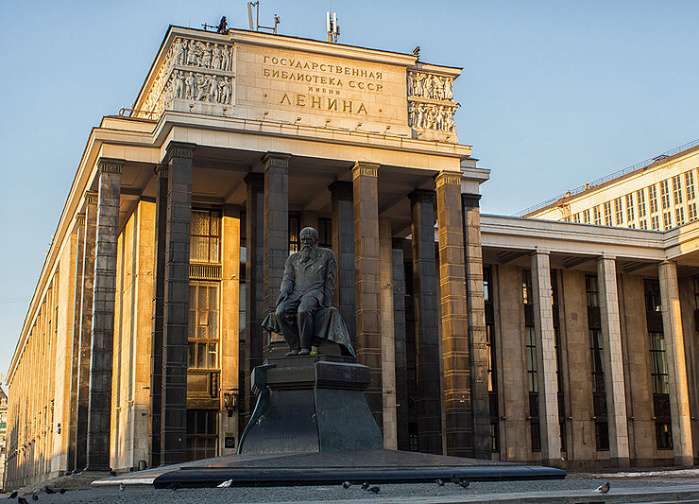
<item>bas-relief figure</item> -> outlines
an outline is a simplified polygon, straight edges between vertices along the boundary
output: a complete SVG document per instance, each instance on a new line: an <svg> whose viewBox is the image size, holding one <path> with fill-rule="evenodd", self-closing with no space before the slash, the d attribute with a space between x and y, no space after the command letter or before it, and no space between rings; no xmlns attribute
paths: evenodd
<svg viewBox="0 0 699 504"><path fill-rule="evenodd" d="M455 130L455 123L453 117L455 110L460 105L453 103L453 78L432 74L410 71L408 75L408 90L409 104L408 114L410 126L417 129L425 129L451 132ZM443 103L426 103L419 101L421 99L436 100Z"/></svg>
<svg viewBox="0 0 699 504"><path fill-rule="evenodd" d="M301 250L290 255L286 262L279 295L276 301L276 308L265 320L262 325L269 331L282 334L289 346L288 356L311 354L311 346L323 340L327 340L338 344L344 354L355 356L346 327L338 311L332 305L336 274L336 260L332 250L318 246L318 232L312 228L304 228L299 235Z"/></svg>

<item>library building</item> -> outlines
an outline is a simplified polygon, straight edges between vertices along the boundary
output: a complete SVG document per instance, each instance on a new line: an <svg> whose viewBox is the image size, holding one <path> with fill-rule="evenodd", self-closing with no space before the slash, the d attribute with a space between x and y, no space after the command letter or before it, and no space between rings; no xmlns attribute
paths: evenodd
<svg viewBox="0 0 699 504"><path fill-rule="evenodd" d="M620 467L693 466L699 450L699 223L697 219L699 142L681 147L533 207L517 216L481 215L490 171L478 167L467 139L458 139L454 114L459 106L452 90L461 69L422 62L418 56L239 29L210 31L170 26L132 108L104 117L90 132L14 351L7 378L8 392L6 488L10 489L80 471L130 471L235 453L257 397L251 392L251 374L281 337L262 328L262 321L274 310L288 254L300 249L299 231L307 226L318 230L318 245L333 250L337 265L333 304L342 315L359 362L369 368L368 405L381 431L385 448L576 469Z"/></svg>

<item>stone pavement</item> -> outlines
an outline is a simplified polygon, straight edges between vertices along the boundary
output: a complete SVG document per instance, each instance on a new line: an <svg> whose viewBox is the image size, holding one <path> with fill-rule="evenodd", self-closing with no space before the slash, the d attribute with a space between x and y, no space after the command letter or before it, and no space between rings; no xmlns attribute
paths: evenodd
<svg viewBox="0 0 699 504"><path fill-rule="evenodd" d="M466 489L447 481L442 487L436 484L382 484L377 494L362 490L358 484L345 489L338 485L328 486L206 488L191 489L159 490L144 486L126 487L122 492L116 487L89 488L89 477L85 475L61 478L50 483L52 488L70 488L65 494L47 495L43 490L39 492L39 503L87 503L104 504L157 502L161 504L180 503L288 503L299 504L322 503L327 504L342 503L363 504L374 503L443 504L486 502L496 504L542 503L549 504L648 503L654 504L679 502L699 503L699 470L620 473L608 474L571 473L566 480L474 482ZM595 493L593 489L607 481L611 481L611 491L605 495ZM37 489L25 488L22 495Z"/></svg>

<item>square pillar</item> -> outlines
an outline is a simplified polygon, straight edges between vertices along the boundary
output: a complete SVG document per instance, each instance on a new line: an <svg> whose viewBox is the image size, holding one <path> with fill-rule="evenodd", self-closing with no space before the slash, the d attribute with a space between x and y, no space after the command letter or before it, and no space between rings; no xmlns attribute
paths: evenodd
<svg viewBox="0 0 699 504"><path fill-rule="evenodd" d="M78 391L80 368L80 357L82 306L82 291L83 283L85 220L85 213L77 214L73 232L76 236L74 288L73 337L71 363L69 422L65 427L68 431L67 471L72 472L76 467L76 447L78 396Z"/></svg>
<svg viewBox="0 0 699 504"><path fill-rule="evenodd" d="M168 145L165 163L168 167L165 242L162 373L161 444L160 464L164 465L184 462L186 454L187 384L188 349L189 291L189 272L191 225L191 194L194 144L172 142Z"/></svg>
<svg viewBox="0 0 699 504"><path fill-rule="evenodd" d="M244 410L245 420L249 419L257 400L255 396L250 389L250 377L253 369L263 363L264 332L261 323L265 316L263 282L264 252L264 175L260 173L249 173L245 178L247 194L246 207L246 303L245 350L245 363L244 384L241 393L244 397ZM242 427L248 423L244 421Z"/></svg>
<svg viewBox="0 0 699 504"><path fill-rule="evenodd" d="M90 382L87 444L87 471L104 471L110 469L110 451L112 368L114 332L114 317L116 292L117 246L119 230L119 206L123 160L100 159L99 164L99 188L97 212L94 275L93 300L93 311L91 343Z"/></svg>
<svg viewBox="0 0 699 504"><path fill-rule="evenodd" d="M659 277L662 309L663 331L666 346L670 395L670 403L672 418L672 431L675 465L682 467L691 467L693 463L693 451L685 354L684 337L682 325L678 284L676 264L670 261L665 261L659 265Z"/></svg>
<svg viewBox="0 0 699 504"><path fill-rule="evenodd" d="M76 425L75 464L72 470L83 471L87 465L87 441L89 402L91 345L93 312L92 314L95 265L95 245L97 214L97 193L90 191L85 193L85 227L82 256L83 260L82 268L83 272L82 280L80 306L79 336L80 340L79 347L76 410Z"/></svg>
<svg viewBox="0 0 699 504"><path fill-rule="evenodd" d="M539 389L539 413L540 419L542 463L551 466L560 466L560 435L556 370L555 339L551 293L551 278L549 253L536 250L531 255L531 262L534 320L536 344L537 370L537 377Z"/></svg>
<svg viewBox="0 0 699 504"><path fill-rule="evenodd" d="M629 447L623 362L620 319L615 259L610 257L602 257L597 260L598 279L600 295L600 313L602 334L604 342L603 350L606 399L610 447L610 462L614 465L620 467L629 467Z"/></svg>
<svg viewBox="0 0 699 504"><path fill-rule="evenodd" d="M289 255L289 231L288 227L289 185L289 163L292 156L288 154L269 152L263 157L264 169L264 216L263 257L263 306L265 311L273 309L280 290L286 260ZM280 345L285 341L280 336L278 341Z"/></svg>
<svg viewBox="0 0 699 504"><path fill-rule="evenodd" d="M439 314L438 315L436 256L434 238L434 216L435 192L426 190L416 190L409 195L411 206L411 217L414 313L415 319L417 400L418 446L420 452L442 454L442 427L440 381Z"/></svg>
<svg viewBox="0 0 699 504"><path fill-rule="evenodd" d="M162 446L161 442L162 430L161 416L162 412L162 382L163 360L164 311L165 281L165 266L167 215L168 175L168 165L159 163L154 170L157 178L156 201L155 245L153 299L151 347L150 419L150 466L155 467L161 465Z"/></svg>
<svg viewBox="0 0 699 504"><path fill-rule="evenodd" d="M378 164L357 162L352 169L353 187L355 275L356 325L357 358L358 362L370 368L370 382L365 394L368 405L378 425L383 426L382 413L383 409L381 368L382 364L381 347L382 347L380 321L380 287L379 227L378 208Z"/></svg>
<svg viewBox="0 0 699 504"><path fill-rule="evenodd" d="M491 459L490 430L490 407L488 387L488 355L484 298L483 267L481 241L481 232L479 202L480 194L461 194L461 199L464 223L463 228L465 248L466 281L467 289L469 329L469 335L471 358L473 417L474 432L473 430L474 457L480 459Z"/></svg>
<svg viewBox="0 0 699 504"><path fill-rule="evenodd" d="M468 338L468 323L463 225L461 202L461 172L441 172L436 178L438 236L439 242L439 269L441 305L443 354L445 437L447 455L473 457L473 418L469 343Z"/></svg>
<svg viewBox="0 0 699 504"><path fill-rule="evenodd" d="M353 210L353 186L351 182L343 182L337 181L328 186L331 193L332 211L332 248L337 260L338 273L337 278L337 283L334 294L333 305L337 307L347 327L354 348L356 348L355 278L355 272Z"/></svg>

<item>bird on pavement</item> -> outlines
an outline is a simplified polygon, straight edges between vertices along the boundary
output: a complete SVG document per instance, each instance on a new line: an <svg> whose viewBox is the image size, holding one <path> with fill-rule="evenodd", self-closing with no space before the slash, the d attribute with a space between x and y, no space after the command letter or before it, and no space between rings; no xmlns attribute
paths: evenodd
<svg viewBox="0 0 699 504"><path fill-rule="evenodd" d="M17 498L18 494L18 491L14 491L9 495L8 499L12 499Z"/></svg>
<svg viewBox="0 0 699 504"><path fill-rule="evenodd" d="M597 489L596 487L595 492L602 493L608 493L610 489L610 483L608 482L603 485L600 485Z"/></svg>
<svg viewBox="0 0 699 504"><path fill-rule="evenodd" d="M53 494L56 492L48 486L45 486L45 490L46 494Z"/></svg>
<svg viewBox="0 0 699 504"><path fill-rule="evenodd" d="M367 490L369 487L370 486L368 482L363 482L361 486L362 490Z"/></svg>
<svg viewBox="0 0 699 504"><path fill-rule="evenodd" d="M439 479L435 479L437 480L435 481L438 486L444 486L444 480L440 478L437 478Z"/></svg>
<svg viewBox="0 0 699 504"><path fill-rule="evenodd" d="M22 496L19 496L17 499L19 504L28 504L28 503L27 499Z"/></svg>
<svg viewBox="0 0 699 504"><path fill-rule="evenodd" d="M378 486L373 486L368 489L371 493L378 494L380 491L380 487Z"/></svg>
<svg viewBox="0 0 699 504"><path fill-rule="evenodd" d="M119 491L121 492L125 491L126 485L125 487L124 483L121 483L119 486Z"/></svg>
<svg viewBox="0 0 699 504"><path fill-rule="evenodd" d="M218 485L217 484L217 488L228 488L232 485L233 481L233 479L228 479L230 480L227 480Z"/></svg>
<svg viewBox="0 0 699 504"><path fill-rule="evenodd" d="M31 500L38 501L39 499L38 492L34 491L36 492L33 492L31 498L33 499Z"/></svg>
<svg viewBox="0 0 699 504"><path fill-rule="evenodd" d="M454 484L459 485L464 488L468 488L470 484L471 483L467 481L456 476L457 475L452 475L452 476L451 480Z"/></svg>
<svg viewBox="0 0 699 504"><path fill-rule="evenodd" d="M342 484L342 486L344 489L348 489L351 485L351 482L347 481L344 481Z"/></svg>
<svg viewBox="0 0 699 504"><path fill-rule="evenodd" d="M59 491L59 492L61 495L65 494L67 490L65 488L61 488Z"/></svg>

